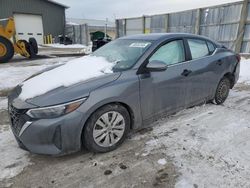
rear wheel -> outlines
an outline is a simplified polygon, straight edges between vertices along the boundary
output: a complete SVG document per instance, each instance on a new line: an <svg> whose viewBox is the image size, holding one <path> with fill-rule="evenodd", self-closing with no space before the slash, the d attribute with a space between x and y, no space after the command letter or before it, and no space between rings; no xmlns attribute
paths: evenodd
<svg viewBox="0 0 250 188"><path fill-rule="evenodd" d="M33 49L33 51L36 55L38 52L38 46L37 42L35 38L29 38L29 43L32 47Z"/></svg>
<svg viewBox="0 0 250 188"><path fill-rule="evenodd" d="M227 77L223 77L225 78L222 78L218 85L215 96L214 101L214 103L219 104L217 105L224 103L227 98L229 94L230 88L230 81Z"/></svg>
<svg viewBox="0 0 250 188"><path fill-rule="evenodd" d="M9 61L13 56L14 54L14 48L10 40L7 39L1 36L0 37L0 63L5 63Z"/></svg>
<svg viewBox="0 0 250 188"><path fill-rule="evenodd" d="M112 105L107 105L101 108L94 113L87 122L85 126L83 137L83 143L88 150L95 152L108 152L116 149L119 145L123 143L129 130L130 124L130 116L126 108L120 105L114 104L110 104Z"/></svg>

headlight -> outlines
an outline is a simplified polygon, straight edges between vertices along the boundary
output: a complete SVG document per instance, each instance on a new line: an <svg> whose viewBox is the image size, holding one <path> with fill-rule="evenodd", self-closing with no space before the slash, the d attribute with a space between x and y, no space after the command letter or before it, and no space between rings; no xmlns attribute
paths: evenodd
<svg viewBox="0 0 250 188"><path fill-rule="evenodd" d="M77 109L87 98L82 98L82 99L67 103L59 105L47 107L41 108L36 108L28 110L26 114L32 118L38 119L42 119L55 118L69 113Z"/></svg>

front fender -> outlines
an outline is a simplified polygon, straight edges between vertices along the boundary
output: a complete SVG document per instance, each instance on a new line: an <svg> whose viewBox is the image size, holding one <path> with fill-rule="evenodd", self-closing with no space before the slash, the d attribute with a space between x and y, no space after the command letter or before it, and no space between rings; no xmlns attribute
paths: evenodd
<svg viewBox="0 0 250 188"><path fill-rule="evenodd" d="M76 109L83 114L82 125L81 123L82 128L82 130L84 126L89 117L98 109L103 106L112 103L119 103L124 104L128 107L129 107L133 114L133 125L132 129L137 129L141 127L142 125L142 120L140 104L139 89L139 80L137 75L136 75L134 71L129 71L124 74L122 74L119 78L119 79L109 84L99 88L95 90L90 93L89 97L80 108Z"/></svg>

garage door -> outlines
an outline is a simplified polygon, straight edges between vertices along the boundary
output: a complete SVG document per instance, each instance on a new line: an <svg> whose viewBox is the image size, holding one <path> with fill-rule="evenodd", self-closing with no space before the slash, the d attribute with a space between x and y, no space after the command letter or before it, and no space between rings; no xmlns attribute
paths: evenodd
<svg viewBox="0 0 250 188"><path fill-rule="evenodd" d="M18 40L23 39L28 41L29 38L33 37L37 40L38 44L43 44L43 29L42 16L38 15L26 14L14 14L15 25L16 29L16 35Z"/></svg>

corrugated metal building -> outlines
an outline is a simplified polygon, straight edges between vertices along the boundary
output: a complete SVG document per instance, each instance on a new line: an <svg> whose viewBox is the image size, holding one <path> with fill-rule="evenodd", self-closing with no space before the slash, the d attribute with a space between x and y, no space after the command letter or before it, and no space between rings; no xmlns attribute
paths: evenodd
<svg viewBox="0 0 250 188"><path fill-rule="evenodd" d="M17 39L23 39L27 40L28 38L33 37L37 39L38 43L43 43L43 36L46 35L52 34L52 36L56 36L60 35L64 33L65 23L65 9L69 7L66 6L51 0L0 0L0 19L11 17L14 17L16 28Z"/></svg>

